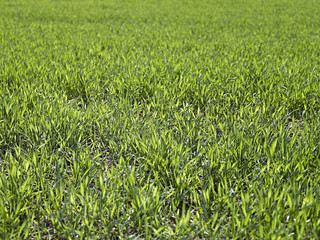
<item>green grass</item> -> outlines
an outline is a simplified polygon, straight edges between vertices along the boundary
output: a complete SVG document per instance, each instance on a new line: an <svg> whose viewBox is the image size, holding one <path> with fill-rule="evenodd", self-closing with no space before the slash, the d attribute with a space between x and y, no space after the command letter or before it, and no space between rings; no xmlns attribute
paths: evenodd
<svg viewBox="0 0 320 240"><path fill-rule="evenodd" d="M320 114L320 2L316 0L239 0L170 0L158 1L46 0L10 1L0 0L0 237L6 239L234 239L320 239Z"/></svg>

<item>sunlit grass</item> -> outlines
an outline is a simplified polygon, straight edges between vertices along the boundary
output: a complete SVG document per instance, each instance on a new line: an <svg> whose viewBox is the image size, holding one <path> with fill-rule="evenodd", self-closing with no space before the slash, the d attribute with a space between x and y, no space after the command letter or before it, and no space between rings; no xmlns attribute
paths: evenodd
<svg viewBox="0 0 320 240"><path fill-rule="evenodd" d="M320 50L320 3L316 1L232 1L88 1L0 1L0 236L4 239L140 239L317 239L320 235L320 201L319 190L320 138L320 84L319 80Z"/></svg>

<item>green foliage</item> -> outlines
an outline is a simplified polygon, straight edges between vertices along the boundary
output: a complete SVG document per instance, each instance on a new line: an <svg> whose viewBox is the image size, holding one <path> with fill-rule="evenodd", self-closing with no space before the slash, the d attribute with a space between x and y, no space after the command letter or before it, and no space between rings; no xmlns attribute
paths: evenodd
<svg viewBox="0 0 320 240"><path fill-rule="evenodd" d="M316 239L320 237L320 198L319 193L320 171L320 98L319 63L320 55L320 2L315 0L276 0L158 1L47 0L9 1L0 0L0 236L4 239L283 239Z"/></svg>

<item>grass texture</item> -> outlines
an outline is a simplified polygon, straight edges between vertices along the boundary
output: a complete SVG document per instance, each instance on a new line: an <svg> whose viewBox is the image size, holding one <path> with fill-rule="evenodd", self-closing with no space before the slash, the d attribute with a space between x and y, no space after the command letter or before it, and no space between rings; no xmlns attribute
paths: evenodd
<svg viewBox="0 0 320 240"><path fill-rule="evenodd" d="M0 0L0 237L6 239L318 239L320 235L320 77L320 2L316 0L178 0L149 1L137 0L51 0Z"/></svg>

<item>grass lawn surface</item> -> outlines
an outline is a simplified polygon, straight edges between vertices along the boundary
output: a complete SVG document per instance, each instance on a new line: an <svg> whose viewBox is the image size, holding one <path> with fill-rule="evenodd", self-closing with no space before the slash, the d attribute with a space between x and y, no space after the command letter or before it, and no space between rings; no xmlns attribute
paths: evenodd
<svg viewBox="0 0 320 240"><path fill-rule="evenodd" d="M320 47L320 1L315 0L113 0L0 0L0 238L5 239L320 239L320 234Z"/></svg>

